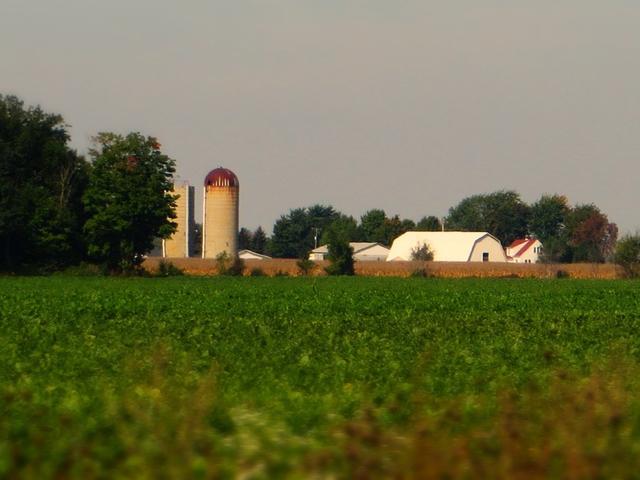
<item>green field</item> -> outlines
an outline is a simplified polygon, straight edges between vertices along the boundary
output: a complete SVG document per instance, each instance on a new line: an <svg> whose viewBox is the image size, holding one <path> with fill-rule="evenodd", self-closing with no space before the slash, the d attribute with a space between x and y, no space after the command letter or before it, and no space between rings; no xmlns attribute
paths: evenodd
<svg viewBox="0 0 640 480"><path fill-rule="evenodd" d="M445 471L453 478L631 478L640 468L640 282L624 281L530 280L458 280L379 278L212 278L120 279L100 278L0 278L0 478L181 478L192 477L303 478L333 474L340 478L440 478Z"/></svg>

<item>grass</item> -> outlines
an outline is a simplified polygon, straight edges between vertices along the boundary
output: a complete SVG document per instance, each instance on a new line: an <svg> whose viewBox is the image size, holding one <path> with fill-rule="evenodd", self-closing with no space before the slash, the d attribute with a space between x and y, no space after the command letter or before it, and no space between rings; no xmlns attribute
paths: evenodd
<svg viewBox="0 0 640 480"><path fill-rule="evenodd" d="M590 478L629 477L638 470L639 430L640 283L631 281L471 280L376 278L56 278L0 278L0 476L15 478L192 477L304 478L312 475L351 478L441 478L446 471L450 478Z"/></svg>

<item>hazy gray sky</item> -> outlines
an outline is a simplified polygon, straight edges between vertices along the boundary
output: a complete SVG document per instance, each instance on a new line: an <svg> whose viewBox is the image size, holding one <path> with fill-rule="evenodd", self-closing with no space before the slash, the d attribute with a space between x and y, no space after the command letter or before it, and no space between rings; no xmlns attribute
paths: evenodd
<svg viewBox="0 0 640 480"><path fill-rule="evenodd" d="M640 4L635 0L443 0L184 0L66 0L60 1L0 0L0 92L17 94L27 102L61 114L72 127L73 145L83 153L97 131L138 131L158 137L167 153L177 160L178 174L195 185L200 199L202 180L209 170L221 164L237 172L241 183L241 226L271 228L275 219L290 208L325 202L356 217L373 207L416 220L427 214L443 215L464 196L506 188L518 190L528 202L545 193L564 193L572 203L594 202L627 232L639 229L640 127Z"/></svg>

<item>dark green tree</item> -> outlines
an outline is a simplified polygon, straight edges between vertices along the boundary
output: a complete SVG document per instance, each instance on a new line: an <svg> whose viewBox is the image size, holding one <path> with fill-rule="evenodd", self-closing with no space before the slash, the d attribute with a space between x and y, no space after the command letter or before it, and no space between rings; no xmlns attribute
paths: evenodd
<svg viewBox="0 0 640 480"><path fill-rule="evenodd" d="M551 240L556 239L561 237L570 208L566 197L561 195L544 195L535 203L531 207L531 212L529 228L531 234L537 238L544 244Z"/></svg>
<svg viewBox="0 0 640 480"><path fill-rule="evenodd" d="M528 233L528 228L530 212L529 206L521 200L519 194L513 191L506 191L502 190L488 194L475 195L465 198L457 206L450 208L446 223L448 230L475 231L487 231L500 240L503 245L509 245L514 239L525 237Z"/></svg>
<svg viewBox="0 0 640 480"><path fill-rule="evenodd" d="M251 250L257 253L264 254L266 250L267 246L268 239L266 234L262 227L258 226L256 230L253 233L252 237Z"/></svg>
<svg viewBox="0 0 640 480"><path fill-rule="evenodd" d="M176 230L176 224L170 220L175 217L175 196L170 194L174 171L174 161L160 151L160 146L155 138L133 133L123 136L112 133L101 133L94 139L97 147L90 151L92 159L92 170L89 184L83 198L88 217L84 230L89 254L92 259L105 265L112 271L128 271L136 268L142 261L144 255L152 249L154 238L167 238Z"/></svg>
<svg viewBox="0 0 640 480"><path fill-rule="evenodd" d="M385 225L387 218L385 211L381 209L371 209L361 216L359 228L360 232L359 236L362 241L369 242L374 242L386 244L387 238L387 229Z"/></svg>
<svg viewBox="0 0 640 480"><path fill-rule="evenodd" d="M441 223L438 217L434 216L426 216L419 220L416 226L416 231L441 231L442 227Z"/></svg>
<svg viewBox="0 0 640 480"><path fill-rule="evenodd" d="M623 268L627 277L640 277L640 233L636 233L635 235L625 235L617 244L615 252L615 262Z"/></svg>
<svg viewBox="0 0 640 480"><path fill-rule="evenodd" d="M241 250L248 249L252 249L253 233L245 227L241 227L238 233L238 249Z"/></svg>
<svg viewBox="0 0 640 480"><path fill-rule="evenodd" d="M333 230L339 231L341 236L348 239L350 241L358 241L360 233L357 222L353 217L341 214L332 221L327 229L322 233L321 237L320 244L325 244L329 243L329 233Z"/></svg>
<svg viewBox="0 0 640 480"><path fill-rule="evenodd" d="M314 205L307 208L300 208L292 209L287 215L283 215L274 223L273 234L269 247L270 254L278 258L301 258L307 253L314 248L314 236L316 229L323 233L333 221L340 217L340 213L330 206Z"/></svg>
<svg viewBox="0 0 640 480"><path fill-rule="evenodd" d="M354 275L355 273L353 254L353 249L349 244L349 239L345 236L344 231L339 229L330 227L328 231L328 254L327 258L331 264L324 269L330 275Z"/></svg>
<svg viewBox="0 0 640 480"><path fill-rule="evenodd" d="M84 219L82 205L80 200L87 181L88 164L68 146L69 137L62 116L46 113L39 107L25 107L23 102L15 96L0 96L0 270L18 270L26 266L35 267L57 268L79 261L84 253L81 230Z"/></svg>

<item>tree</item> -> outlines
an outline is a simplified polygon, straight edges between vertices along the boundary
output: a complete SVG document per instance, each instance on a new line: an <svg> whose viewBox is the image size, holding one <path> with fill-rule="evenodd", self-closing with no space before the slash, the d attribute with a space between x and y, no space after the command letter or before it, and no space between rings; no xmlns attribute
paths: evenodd
<svg viewBox="0 0 640 480"><path fill-rule="evenodd" d="M310 250L314 248L314 240L315 228L322 232L326 230L333 221L340 217L340 213L330 206L314 205L307 208L299 208L293 209L286 215L281 216L274 225L272 238L269 247L270 252L274 257L283 258L300 258Z"/></svg>
<svg viewBox="0 0 640 480"><path fill-rule="evenodd" d="M240 250L251 249L252 245L253 236L250 230L242 226L238 234L238 249Z"/></svg>
<svg viewBox="0 0 640 480"><path fill-rule="evenodd" d="M640 277L640 233L636 233L635 235L627 235L620 240L617 244L614 258L616 263L620 265L624 269L625 273L628 277Z"/></svg>
<svg viewBox="0 0 640 480"><path fill-rule="evenodd" d="M81 231L84 219L82 205L80 200L87 181L88 166L84 159L68 147L69 138L63 118L59 115L46 113L39 107L25 107L23 102L15 96L0 96L0 270L15 270L27 266L48 267L57 268L79 261L84 253Z"/></svg>
<svg viewBox="0 0 640 480"><path fill-rule="evenodd" d="M416 231L441 231L442 227L441 223L438 217L434 216L426 216L419 220L416 226Z"/></svg>
<svg viewBox="0 0 640 480"><path fill-rule="evenodd" d="M476 231L485 231L492 234L502 242L503 246L512 243L515 239L527 236L530 211L529 206L521 200L519 194L513 191L506 191L502 190L488 194L476 195L463 199L457 206L451 208L446 222L449 230Z"/></svg>
<svg viewBox="0 0 640 480"><path fill-rule="evenodd" d="M567 217L567 232L568 244L571 254L571 262L592 262L601 263L608 259L613 253L617 239L618 229L616 225L608 221L608 217L604 214L594 204L584 204L573 207Z"/></svg>
<svg viewBox="0 0 640 480"><path fill-rule="evenodd" d="M84 229L90 258L104 264L113 271L133 270L142 262L144 254L152 249L154 237L167 238L176 230L176 224L170 220L175 217L175 197L171 193L175 161L160 152L160 145L155 138L133 133L123 136L112 133L100 133L94 140L97 146L89 152L92 158L92 169L89 184L83 198L88 217Z"/></svg>
<svg viewBox="0 0 640 480"><path fill-rule="evenodd" d="M386 235L385 222L387 218L385 211L380 209L371 209L361 216L359 230L360 228L360 237L362 241L386 244Z"/></svg>
<svg viewBox="0 0 640 480"><path fill-rule="evenodd" d="M321 235L320 243L325 244L329 243L329 232L332 230L339 231L341 236L348 239L348 241L358 241L360 232L358 228L357 221L352 217L341 214L336 218L334 219Z"/></svg>
<svg viewBox="0 0 640 480"><path fill-rule="evenodd" d="M530 232L545 245L550 240L560 237L565 226L566 219L570 211L570 207L566 196L557 195L544 195L535 203L531 207L531 211L529 228Z"/></svg>
<svg viewBox="0 0 640 480"><path fill-rule="evenodd" d="M349 239L345 236L343 231L335 228L330 228L328 234L328 259L331 264L324 269L330 275L355 275L353 253L353 249L349 244Z"/></svg>
<svg viewBox="0 0 640 480"><path fill-rule="evenodd" d="M266 250L268 240L266 234L261 226L257 226L259 227L253 232L251 247L251 251L252 250L257 253L264 254Z"/></svg>

